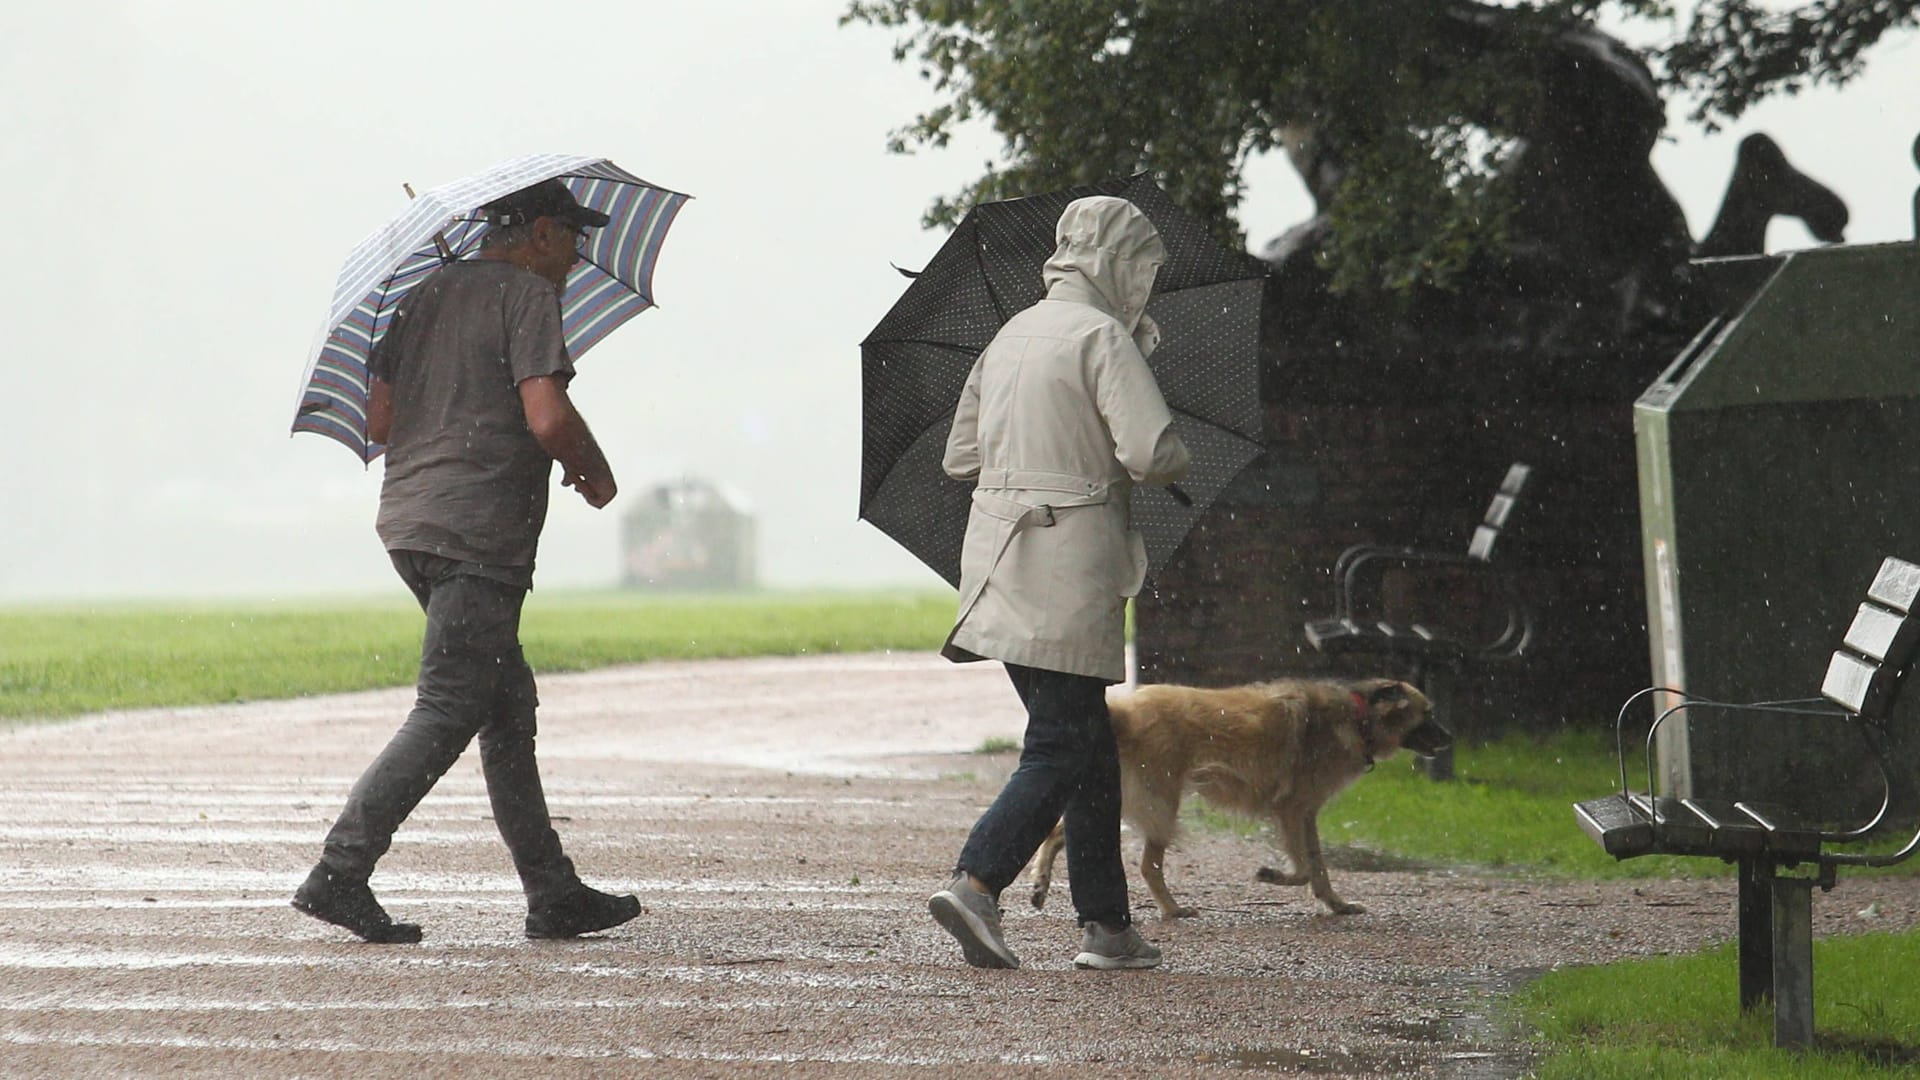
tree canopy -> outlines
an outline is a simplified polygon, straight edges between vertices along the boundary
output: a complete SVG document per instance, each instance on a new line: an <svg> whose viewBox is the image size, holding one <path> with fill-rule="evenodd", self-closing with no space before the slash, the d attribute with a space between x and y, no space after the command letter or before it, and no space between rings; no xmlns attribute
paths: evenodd
<svg viewBox="0 0 1920 1080"><path fill-rule="evenodd" d="M1666 0L1524 0L1499 5L1460 0L853 0L842 20L895 29L895 60L917 63L941 100L891 134L890 148L899 153L945 146L960 125L985 120L1003 139L1001 158L964 189L934 199L926 223L955 223L971 204L1145 171L1184 207L1212 222L1223 239L1238 241L1244 167L1251 156L1284 149L1304 172L1331 234L1319 249L1337 288L1446 285L1483 250L1505 243L1516 192L1504 179L1545 118L1582 105L1593 117L1574 121L1582 136L1615 140L1622 153L1645 155L1639 131L1664 119L1657 102L1678 95L1692 102L1688 120L1712 131L1768 96L1852 80L1881 39L1920 20L1920 0L1814 0L1787 8L1760 0L1700 0L1682 24ZM1640 103L1589 100L1590 89L1556 80L1537 60L1556 50L1575 75L1611 65L1625 86L1641 78L1656 107L1632 134L1587 130ZM1666 42L1613 58L1603 49L1620 43L1590 30L1600 17L1667 30Z"/></svg>

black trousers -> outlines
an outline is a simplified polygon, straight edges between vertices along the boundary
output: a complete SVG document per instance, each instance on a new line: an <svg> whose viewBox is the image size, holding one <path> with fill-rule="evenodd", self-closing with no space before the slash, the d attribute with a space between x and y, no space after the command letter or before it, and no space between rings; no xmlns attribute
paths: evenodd
<svg viewBox="0 0 1920 1080"><path fill-rule="evenodd" d="M398 827L477 736L492 814L531 904L562 898L579 882L551 824L535 754L537 700L533 674L521 650L517 631L527 588L473 572L471 565L423 553L393 552L394 565L427 614L415 705L406 721L355 784L341 814L326 838L322 861L338 875L365 880L387 850Z"/></svg>
<svg viewBox="0 0 1920 1080"><path fill-rule="evenodd" d="M1064 817L1069 882L1079 924L1098 921L1113 928L1130 924L1126 877L1120 849L1120 764L1105 698L1106 682L1100 679L1008 664L1006 669L1029 715L1019 765L987 812L977 821L958 859L957 868L979 878L997 894L1015 880L1058 821Z"/></svg>

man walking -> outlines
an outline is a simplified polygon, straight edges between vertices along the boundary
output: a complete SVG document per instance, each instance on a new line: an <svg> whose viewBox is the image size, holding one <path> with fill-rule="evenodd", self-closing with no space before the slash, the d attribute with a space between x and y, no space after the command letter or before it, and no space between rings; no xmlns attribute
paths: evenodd
<svg viewBox="0 0 1920 1080"><path fill-rule="evenodd" d="M560 180L547 180L484 207L491 226L478 257L445 265L408 297L370 356L369 439L388 446L377 530L396 569L427 615L415 706L402 726L357 782L324 844L322 857L291 901L295 908L376 943L416 942L420 926L392 920L369 889L368 879L399 826L476 736L492 812L529 901L524 932L533 938L565 938L615 927L641 913L637 897L602 893L581 883L550 822L535 755L536 683L519 644L519 621L547 508L551 464L560 461L564 479L593 508L606 507L617 491L609 465L567 392L574 370L563 343L559 297L587 229L607 225L608 216L580 205Z"/></svg>
<svg viewBox="0 0 1920 1080"><path fill-rule="evenodd" d="M977 480L962 555L959 614L943 653L953 660L1001 659L1029 715L1018 769L967 839L950 884L929 899L930 914L959 941L968 964L994 969L1020 966L1001 934L998 899L1064 814L1069 880L1083 941L1075 966L1100 969L1154 967L1162 955L1132 927L1120 847L1120 766L1104 695L1106 686L1124 680L1124 606L1142 585L1147 561L1140 535L1129 528L1130 485L1177 480L1190 461L1145 358L1158 334L1144 310L1166 250L1154 227L1132 202L1105 196L1075 200L1056 225L1057 249L1045 264L1046 298L1010 319L977 359L958 403L943 465L950 476Z"/></svg>

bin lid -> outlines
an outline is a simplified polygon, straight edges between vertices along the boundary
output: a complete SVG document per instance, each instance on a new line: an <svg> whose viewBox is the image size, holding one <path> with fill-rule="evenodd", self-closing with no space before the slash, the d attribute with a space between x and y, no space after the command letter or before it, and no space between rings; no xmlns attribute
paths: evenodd
<svg viewBox="0 0 1920 1080"><path fill-rule="evenodd" d="M1769 257L1705 261L1696 264L1711 286L1726 295L1752 289L1744 304L1735 301L1640 399L1638 408L1677 412L1712 410L1758 405L1920 396L1920 243L1900 243L1827 247Z"/></svg>

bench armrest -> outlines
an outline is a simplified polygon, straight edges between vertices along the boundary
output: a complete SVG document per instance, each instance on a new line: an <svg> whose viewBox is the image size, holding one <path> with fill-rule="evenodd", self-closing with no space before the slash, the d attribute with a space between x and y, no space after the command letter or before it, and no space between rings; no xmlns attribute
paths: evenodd
<svg viewBox="0 0 1920 1080"><path fill-rule="evenodd" d="M1744 703L1730 703L1688 698L1666 709L1653 722L1647 736L1647 792L1650 797L1658 796L1654 774L1654 744L1659 728L1670 718L1690 710L1732 712L1775 718L1794 716L1853 721L1852 728L1863 740L1882 783L1882 804L1868 821L1858 827L1838 833L1821 833L1821 842L1846 842L1863 838L1884 821L1892 803L1892 785L1885 758L1885 752L1869 725L1862 724L1854 714L1817 704L1821 699ZM1907 856L1920 846L1920 834L1916 834L1915 841L1908 845ZM1849 861L1868 856L1832 856ZM1622 778L1624 784L1625 771L1623 755L1622 760ZM1636 698L1652 691L1641 691Z"/></svg>
<svg viewBox="0 0 1920 1080"><path fill-rule="evenodd" d="M1449 553L1425 550L1408 545L1357 544L1344 549L1337 559L1333 569L1333 576L1336 581L1344 579L1351 565L1357 560L1363 560L1379 557L1400 557L1416 559L1423 559L1429 556L1440 558L1450 557Z"/></svg>
<svg viewBox="0 0 1920 1080"><path fill-rule="evenodd" d="M1517 657L1530 645L1534 631L1531 607L1523 601L1511 575L1501 568L1463 553L1378 545L1358 545L1345 550L1335 564L1335 619L1350 620L1358 610L1378 605L1380 586L1387 570L1426 567L1458 573L1483 581L1504 607L1505 625L1495 638L1475 648L1481 653Z"/></svg>
<svg viewBox="0 0 1920 1080"><path fill-rule="evenodd" d="M1344 551L1335 565L1336 617L1346 618L1367 601L1377 598L1377 590L1386 570L1420 566L1444 567L1472 572L1472 567L1486 567L1484 563L1468 559L1464 554L1403 547L1357 546Z"/></svg>
<svg viewBox="0 0 1920 1080"><path fill-rule="evenodd" d="M1627 760L1625 750L1625 727L1627 715L1642 699L1658 693L1666 693L1683 702L1690 699L1684 692L1674 688L1661 686L1652 686L1641 689L1629 697L1622 705L1616 716L1616 755L1620 781L1619 794L1624 798L1631 794L1627 776ZM1649 780L1648 795L1658 794L1651 788L1651 768L1649 768ZM1658 726L1662 719L1657 714L1653 726Z"/></svg>

